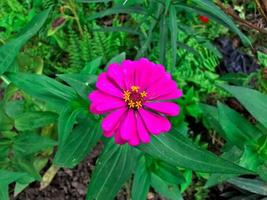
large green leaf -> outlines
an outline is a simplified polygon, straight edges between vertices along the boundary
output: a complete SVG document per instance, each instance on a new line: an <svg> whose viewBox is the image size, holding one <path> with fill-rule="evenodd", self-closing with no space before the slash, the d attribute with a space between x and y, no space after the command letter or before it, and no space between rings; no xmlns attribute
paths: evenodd
<svg viewBox="0 0 267 200"><path fill-rule="evenodd" d="M154 29L155 29L158 23L158 20L163 13L164 11L164 6L162 4L158 4L158 7L156 9L156 13L154 18L157 20L153 20L151 24L146 38L145 37L145 41L142 41L141 46L137 53L136 58L139 58L144 56L146 52L149 48L153 38Z"/></svg>
<svg viewBox="0 0 267 200"><path fill-rule="evenodd" d="M32 112L27 112L20 115L16 118L15 119L15 125L16 129L21 131L30 130L45 126L55 122L55 120L56 122L58 115L52 112L41 112L36 111Z"/></svg>
<svg viewBox="0 0 267 200"><path fill-rule="evenodd" d="M3 200L9 200L8 187L9 186L2 183L0 183L0 199Z"/></svg>
<svg viewBox="0 0 267 200"><path fill-rule="evenodd" d="M126 59L126 54L127 53L123 52L119 54L110 59L106 65L107 68L110 64L115 63L120 63L124 60Z"/></svg>
<svg viewBox="0 0 267 200"><path fill-rule="evenodd" d="M164 162L157 162L157 165L153 171L153 173L162 179L166 182L176 185L180 184L185 182L185 180L183 176L181 174L177 167L175 167Z"/></svg>
<svg viewBox="0 0 267 200"><path fill-rule="evenodd" d="M83 120L82 120L78 126L74 128L73 132L68 136L63 145L59 147L54 160L54 164L61 167L67 167L71 168L78 164L81 160L83 160L86 156L92 149L94 147L98 140L101 136L101 131L99 122L96 122L92 120L87 119Z"/></svg>
<svg viewBox="0 0 267 200"><path fill-rule="evenodd" d="M77 95L73 89L53 79L43 75L32 74L22 73L8 73L7 76L11 81L14 84L20 89L27 93L28 94L40 100L46 101L49 104L53 104L60 108L61 108L68 102L78 97L77 96Z"/></svg>
<svg viewBox="0 0 267 200"><path fill-rule="evenodd" d="M4 185L7 185L13 182L26 175L25 173L17 172L9 171L1 169L0 170L0 183Z"/></svg>
<svg viewBox="0 0 267 200"><path fill-rule="evenodd" d="M20 49L32 36L36 34L41 27L42 27L46 20L50 11L50 9L48 9L43 11L32 19L22 32L20 33L19 37L18 37L10 42L0 47L0 75L4 73L13 63Z"/></svg>
<svg viewBox="0 0 267 200"><path fill-rule="evenodd" d="M109 143L102 154L97 162L96 168L93 172L92 178L89 184L88 189L87 196L86 200L113 200L119 190L122 186L127 180L130 176L138 161L138 151L132 147L125 145L121 146L113 143Z"/></svg>
<svg viewBox="0 0 267 200"><path fill-rule="evenodd" d="M260 135L260 131L249 122L243 117L240 114L226 106L218 102L219 120L220 124L224 131L227 138L232 144L236 145L240 148L243 149L245 144L256 142L257 139Z"/></svg>
<svg viewBox="0 0 267 200"><path fill-rule="evenodd" d="M102 61L102 57L99 57L93 60L88 63L86 63L85 67L82 69L80 73L82 74L93 75L97 74L97 73L100 68Z"/></svg>
<svg viewBox="0 0 267 200"><path fill-rule="evenodd" d="M242 105L259 121L263 126L267 128L267 103L267 95L265 95L255 90L243 87L234 86L226 85L221 85L221 87L228 91L230 93L241 102Z"/></svg>
<svg viewBox="0 0 267 200"><path fill-rule="evenodd" d="M217 173L230 174L242 174L251 173L251 171L245 169L235 164L223 159L218 157L210 152L200 147L189 140L189 139L178 132L172 133L162 134L156 137L152 137L152 141L148 144L140 145L139 148L143 151L149 154L153 157L164 161L174 166L179 166L190 169L200 172Z"/></svg>
<svg viewBox="0 0 267 200"><path fill-rule="evenodd" d="M211 174L209 178L207 180L205 184L205 187L208 188L216 185L237 176L236 174ZM239 162L242 152L238 147L234 146L226 152L225 152L220 156L223 158L232 162Z"/></svg>
<svg viewBox="0 0 267 200"><path fill-rule="evenodd" d="M93 20L95 19L104 17L110 15L122 13L136 13L145 15L149 15L148 14L145 9L139 6L135 6L127 7L119 5L120 6L115 6L111 8L107 9L104 9L106 10L91 14L89 18L86 20Z"/></svg>
<svg viewBox="0 0 267 200"><path fill-rule="evenodd" d="M64 81L72 87L82 98L87 100L88 93L92 90L89 86L91 84L95 83L97 79L97 76L88 74L61 74L57 76Z"/></svg>
<svg viewBox="0 0 267 200"><path fill-rule="evenodd" d="M267 184L264 182L260 180L255 179L241 178L234 178L228 181L228 182L240 188L251 192L254 193L262 195L267 196Z"/></svg>
<svg viewBox="0 0 267 200"><path fill-rule="evenodd" d="M57 143L55 141L49 138L30 133L25 133L17 136L14 140L13 148L15 152L21 154L25 155L32 154L44 149L52 147Z"/></svg>
<svg viewBox="0 0 267 200"><path fill-rule="evenodd" d="M155 190L157 192L171 200L182 200L183 198L178 188L178 185L171 184L167 182L166 182L156 175L152 173L151 178L151 184L152 186Z"/></svg>
<svg viewBox="0 0 267 200"><path fill-rule="evenodd" d="M176 10L174 6L171 6L170 8L169 25L171 37L172 56L173 58L173 65L171 69L172 72L175 66L176 68L177 54L177 33L178 35L177 21Z"/></svg>
<svg viewBox="0 0 267 200"><path fill-rule="evenodd" d="M133 183L131 194L133 200L146 200L147 198L146 199L150 186L150 172L147 170L144 157L142 158L138 164L138 166L136 170L134 178Z"/></svg>
<svg viewBox="0 0 267 200"><path fill-rule="evenodd" d="M214 129L216 132L216 133L220 134L223 138L226 138L226 135L219 122L219 117L218 110L215 106L211 106L206 104L200 104L200 106L203 112L204 120L204 124L210 128Z"/></svg>
<svg viewBox="0 0 267 200"><path fill-rule="evenodd" d="M59 148L63 148L62 147L65 143L66 140L69 136L70 135L74 125L76 122L79 115L84 112L84 108L81 107L73 108L72 104L66 104L64 108L59 115L58 124L58 132Z"/></svg>
<svg viewBox="0 0 267 200"><path fill-rule="evenodd" d="M167 27L167 19L165 15L164 14L161 18L160 23L159 38L160 36L159 41L159 62L164 65L165 63L166 53L167 49L168 35L168 31L169 31Z"/></svg>
<svg viewBox="0 0 267 200"><path fill-rule="evenodd" d="M5 110L5 104L2 102L0 102L0 131L6 131L12 129L13 125L13 121L6 115Z"/></svg>
<svg viewBox="0 0 267 200"><path fill-rule="evenodd" d="M34 165L33 157L17 155L12 159L12 165L14 169L21 172L25 172L26 173L32 177L36 180L40 181L41 179L41 177L38 171Z"/></svg>

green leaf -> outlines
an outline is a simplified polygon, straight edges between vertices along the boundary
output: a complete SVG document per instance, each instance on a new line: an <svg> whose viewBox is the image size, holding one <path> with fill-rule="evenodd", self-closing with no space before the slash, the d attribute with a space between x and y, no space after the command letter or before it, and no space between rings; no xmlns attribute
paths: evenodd
<svg viewBox="0 0 267 200"><path fill-rule="evenodd" d="M174 70L172 69L176 66L177 54L177 33L178 35L177 23L176 10L174 6L172 5L170 8L169 25L171 36L171 41L172 53L173 61L173 65L171 69L172 72Z"/></svg>
<svg viewBox="0 0 267 200"><path fill-rule="evenodd" d="M96 29L92 29L92 31L110 32L123 32L128 33L134 35L142 36L142 33L139 31L135 29L137 29L136 27L124 26L119 26L115 27L114 26L110 27L101 27Z"/></svg>
<svg viewBox="0 0 267 200"><path fill-rule="evenodd" d="M32 177L36 180L40 181L41 179L41 177L38 171L34 165L33 162L33 158L31 157L24 157L16 155L13 159L13 165L12 165L17 171L21 171L26 173Z"/></svg>
<svg viewBox="0 0 267 200"><path fill-rule="evenodd" d="M46 126L56 121L58 116L55 113L51 112L42 112L34 111L32 112L28 112L24 113L16 118L15 121L15 125L16 129L21 131L30 130Z"/></svg>
<svg viewBox="0 0 267 200"><path fill-rule="evenodd" d="M110 15L123 13L127 13L131 14L132 13L136 13L146 15L148 14L145 9L139 6L126 7L124 6L114 6L114 7L107 9L104 10L96 13L90 14L90 17L86 20L89 20L90 21L95 19L104 17Z"/></svg>
<svg viewBox="0 0 267 200"><path fill-rule="evenodd" d="M75 109L73 107L71 104L67 104L64 109L63 109L59 115L58 124L58 132L59 148L61 148L64 144L66 140L69 136L72 130L75 123L76 123L76 119L80 114L84 112L84 108L80 107L79 107Z"/></svg>
<svg viewBox="0 0 267 200"><path fill-rule="evenodd" d="M221 80L230 84L239 85L244 85L244 84L248 79L248 75L241 73L227 73L227 74L220 76L220 80Z"/></svg>
<svg viewBox="0 0 267 200"><path fill-rule="evenodd" d="M159 193L165 197L171 200L182 200L183 198L178 188L178 185L171 184L166 182L156 175L152 173L151 176L151 184L155 191Z"/></svg>
<svg viewBox="0 0 267 200"><path fill-rule="evenodd" d="M86 119L82 121L81 121L79 125L75 127L73 131L68 137L62 146L60 146L57 152L54 160L54 164L61 167L66 167L71 168L78 164L81 160L83 160L96 144L99 139L100 139L101 135L101 131L99 122L96 122L92 120Z"/></svg>
<svg viewBox="0 0 267 200"><path fill-rule="evenodd" d="M219 122L218 109L216 107L205 104L200 104L200 106L203 112L204 120L204 124L209 127L213 129L218 133L224 138L227 138L226 135Z"/></svg>
<svg viewBox="0 0 267 200"><path fill-rule="evenodd" d="M77 95L73 89L53 79L43 75L32 74L22 73L8 73L7 76L10 80L12 82L20 89L27 93L28 94L40 100L42 100L48 103L49 104L53 104L61 108L68 102L78 97L77 96Z"/></svg>
<svg viewBox="0 0 267 200"><path fill-rule="evenodd" d="M232 86L228 85L221 85L221 87L228 91L230 93L241 102L241 104L258 120L266 129L267 127L267 101L267 95L265 95L255 90L243 87Z"/></svg>
<svg viewBox="0 0 267 200"><path fill-rule="evenodd" d="M107 3L112 0L75 0L79 3Z"/></svg>
<svg viewBox="0 0 267 200"><path fill-rule="evenodd" d="M120 63L124 60L126 59L126 54L127 53L123 52L121 53L110 59L111 60L107 63L106 67L113 63Z"/></svg>
<svg viewBox="0 0 267 200"><path fill-rule="evenodd" d="M59 78L69 84L82 98L87 100L87 97L90 90L93 90L88 86L91 84L96 82L97 78L98 77L94 75L82 74L61 74L56 76L60 77Z"/></svg>
<svg viewBox="0 0 267 200"><path fill-rule="evenodd" d="M138 148L145 152L149 154L153 157L164 161L174 166L180 166L186 168L191 169L198 172L217 173L230 174L244 174L251 173L251 171L245 169L235 164L223 159L218 157L210 152L200 147L189 140L189 139L178 132L173 133L162 134L156 137L152 137L152 141L148 144L140 145Z"/></svg>
<svg viewBox="0 0 267 200"><path fill-rule="evenodd" d="M4 131L11 130L13 126L13 121L6 115L5 110L5 104L2 102L0 102L0 131Z"/></svg>
<svg viewBox="0 0 267 200"><path fill-rule="evenodd" d="M168 32L166 16L164 14L161 18L160 23L160 29L159 38L160 36L159 43L159 50L160 54L159 55L159 59L160 63L164 65L165 64L166 54L166 50L168 39Z"/></svg>
<svg viewBox="0 0 267 200"><path fill-rule="evenodd" d="M162 4L158 4L158 8L157 9L155 19L157 20L152 21L151 25L150 26L148 34L144 42L142 42L142 46L141 47L138 51L136 57L137 58L143 57L150 45L153 37L153 32L158 22L158 18L161 16L164 11L163 5Z"/></svg>
<svg viewBox="0 0 267 200"><path fill-rule="evenodd" d="M218 102L219 120L220 124L224 131L227 138L232 144L236 145L240 148L243 149L245 145L246 144L251 143L255 143L260 134L259 130L251 124L243 117L240 114L226 106Z"/></svg>
<svg viewBox="0 0 267 200"><path fill-rule="evenodd" d="M234 174L211 174L211 175L208 179L205 185L205 188L208 188L216 185L217 184L224 182L238 175ZM235 146L234 145L231 149L226 152L225 152L220 156L223 158L230 161L234 162L238 162L240 158L242 153L240 149L239 149Z"/></svg>
<svg viewBox="0 0 267 200"><path fill-rule="evenodd" d="M153 170L153 174L154 173L166 182L168 182L172 184L177 185L185 182L185 180L183 176L182 176L177 168L165 163L166 162L160 162L156 164L158 165L157 166L155 170Z"/></svg>
<svg viewBox="0 0 267 200"><path fill-rule="evenodd" d="M260 149L259 151L255 150L255 147L247 146L245 146L242 156L240 159L239 164L244 167L248 169L258 171L259 166L261 166L262 162L261 158L260 160L261 154ZM261 145L260 147L262 147ZM258 174L260 174L259 172Z"/></svg>
<svg viewBox="0 0 267 200"><path fill-rule="evenodd" d="M98 57L98 58L86 64L84 68L82 69L81 74L86 74L91 75L89 74L93 75L96 74L98 69L99 69L102 62L102 57Z"/></svg>
<svg viewBox="0 0 267 200"><path fill-rule="evenodd" d="M22 133L24 134L19 134L14 140L13 148L15 152L21 154L25 155L32 154L36 153L44 149L53 147L56 143L55 141L49 138L30 133Z"/></svg>
<svg viewBox="0 0 267 200"><path fill-rule="evenodd" d="M237 177L230 180L228 182L240 188L248 191L254 193L266 196L267 194L267 184L264 182L260 180L255 179L241 178Z"/></svg>
<svg viewBox="0 0 267 200"><path fill-rule="evenodd" d="M130 176L134 169L138 160L138 151L132 147L125 145L121 146L121 145L114 144L110 142L107 146L97 162L96 168L94 169L91 181L90 182L88 188L87 196L86 200L113 200L119 190L122 186L127 180Z"/></svg>
<svg viewBox="0 0 267 200"><path fill-rule="evenodd" d="M20 49L32 36L36 34L41 27L42 27L46 20L51 9L47 9L42 12L34 17L20 34L19 37L4 45L0 47L0 75L4 73L13 63Z"/></svg>
<svg viewBox="0 0 267 200"><path fill-rule="evenodd" d="M12 120L12 123L15 123L13 121L14 120L19 116L22 115L25 111L25 101L23 100L16 100L14 101L9 101L5 103L5 111L8 117L10 117ZM15 124L11 124L13 125Z"/></svg>
<svg viewBox="0 0 267 200"><path fill-rule="evenodd" d="M13 182L26 175L25 173L19 172L8 171L6 170L0 169L0 183L4 185L7 185Z"/></svg>
<svg viewBox="0 0 267 200"><path fill-rule="evenodd" d="M14 190L14 197L15 197L21 193L24 189L28 187L30 183L34 182L35 180L32 176L26 175L21 178L17 180L16 181L16 182ZM47 165L48 161L48 157L44 158L45 157L35 157L34 162L33 164L36 169L36 171L40 171Z"/></svg>
<svg viewBox="0 0 267 200"><path fill-rule="evenodd" d="M9 200L8 185L6 185L2 183L0 183L0 199L3 200Z"/></svg>
<svg viewBox="0 0 267 200"><path fill-rule="evenodd" d="M138 166L135 173L133 183L131 194L132 198L132 200L146 200L148 192L149 192L150 184L150 172L147 170L144 157L142 158L138 164Z"/></svg>
<svg viewBox="0 0 267 200"><path fill-rule="evenodd" d="M22 181L17 181L14 189L14 197L15 197L20 193L27 187L28 187L30 183L34 182L36 180L32 177L30 176L26 176L24 177L23 178L23 183L19 183Z"/></svg>

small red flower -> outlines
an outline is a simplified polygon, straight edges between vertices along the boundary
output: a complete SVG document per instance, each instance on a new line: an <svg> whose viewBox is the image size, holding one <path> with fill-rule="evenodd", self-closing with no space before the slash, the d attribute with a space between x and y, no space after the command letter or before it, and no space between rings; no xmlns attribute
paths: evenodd
<svg viewBox="0 0 267 200"><path fill-rule="evenodd" d="M209 18L205 16L200 16L198 17L201 22L204 23L208 23L209 22Z"/></svg>

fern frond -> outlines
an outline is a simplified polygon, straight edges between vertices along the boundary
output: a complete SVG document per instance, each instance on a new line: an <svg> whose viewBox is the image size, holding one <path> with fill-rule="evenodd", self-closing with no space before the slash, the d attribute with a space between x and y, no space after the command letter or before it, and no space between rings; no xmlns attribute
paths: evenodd
<svg viewBox="0 0 267 200"><path fill-rule="evenodd" d="M84 29L84 33L81 40L80 41L81 55L81 59L85 62L83 63L87 63L89 62L93 59L92 56L91 40L91 36L89 32L87 27L85 25Z"/></svg>
<svg viewBox="0 0 267 200"><path fill-rule="evenodd" d="M81 69L84 65L83 61L81 59L81 50L79 44L80 44L80 40L78 34L71 28L69 28L68 31L69 45L67 50L69 54L70 64L71 67L76 70Z"/></svg>

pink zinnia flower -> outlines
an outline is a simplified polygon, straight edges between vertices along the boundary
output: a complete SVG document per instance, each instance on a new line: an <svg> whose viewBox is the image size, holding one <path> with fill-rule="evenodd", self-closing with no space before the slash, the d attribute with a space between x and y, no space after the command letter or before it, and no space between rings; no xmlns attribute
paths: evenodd
<svg viewBox="0 0 267 200"><path fill-rule="evenodd" d="M95 114L108 114L102 121L103 136L110 137L114 136L116 144L121 144L128 143L133 146L139 145L141 143L149 143L151 134L156 135L170 130L171 125L166 116L175 116L179 114L179 109L178 105L172 102L167 101L181 97L182 91L178 89L175 81L171 79L171 75L165 71L165 69L162 65L156 64L144 58L137 61L125 60L120 64L114 63L109 65L107 71L100 74L96 84L97 90L94 91L88 96L92 103L90 107L91 112Z"/></svg>

